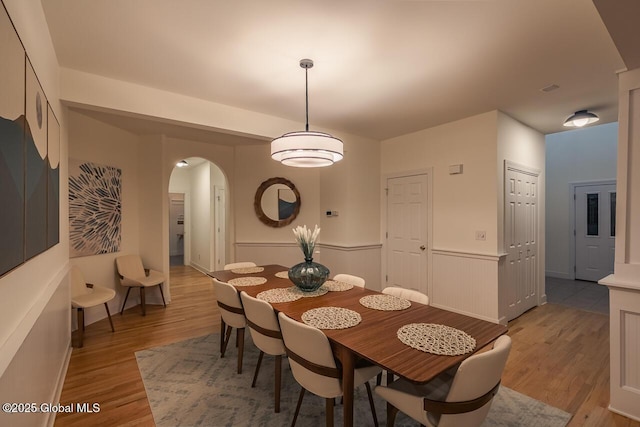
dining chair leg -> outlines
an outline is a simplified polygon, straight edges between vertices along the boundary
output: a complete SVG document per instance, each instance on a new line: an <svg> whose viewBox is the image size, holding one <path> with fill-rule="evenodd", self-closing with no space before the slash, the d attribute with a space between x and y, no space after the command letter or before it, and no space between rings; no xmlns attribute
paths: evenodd
<svg viewBox="0 0 640 427"><path fill-rule="evenodd" d="M116 332L115 331L112 320L110 313L110 311L107 303L106 302L104 303L106 311L108 315L109 320L112 332Z"/></svg>
<svg viewBox="0 0 640 427"><path fill-rule="evenodd" d="M83 346L84 321L84 310L82 307L78 307L77 310L77 321L78 325L77 329L78 331L79 341L78 348L82 348Z"/></svg>
<svg viewBox="0 0 640 427"><path fill-rule="evenodd" d="M394 374L392 372L388 371L386 376L387 380L387 384L385 385L389 386L394 380Z"/></svg>
<svg viewBox="0 0 640 427"><path fill-rule="evenodd" d="M306 391L304 387L301 387L301 389L298 400L291 426L291 427L295 427L296 422L300 409L304 397L305 391Z"/></svg>
<svg viewBox="0 0 640 427"><path fill-rule="evenodd" d="M131 287L128 287L127 290L125 297L120 314L122 315L126 304L127 298L128 300L129 292L131 291Z"/></svg>
<svg viewBox="0 0 640 427"><path fill-rule="evenodd" d="M244 344L244 336L245 328L237 328L237 332L238 356L238 366L237 373L240 374L242 373L243 356Z"/></svg>
<svg viewBox="0 0 640 427"><path fill-rule="evenodd" d="M224 351L225 334L226 330L226 324L222 318L220 320L221 327L220 334L220 352L222 356L220 357L223 357Z"/></svg>
<svg viewBox="0 0 640 427"><path fill-rule="evenodd" d="M221 351L221 358L225 358L224 357L226 350L227 347L230 340L230 336L232 332L232 328L231 326L227 326L227 328L224 339L223 344Z"/></svg>
<svg viewBox="0 0 640 427"><path fill-rule="evenodd" d="M399 410L395 407L389 403L387 403L387 422L385 426L390 427L394 426L396 416Z"/></svg>
<svg viewBox="0 0 640 427"><path fill-rule="evenodd" d="M161 295L163 302L164 307L166 308L166 304L163 293L162 287L162 283L158 285Z"/></svg>
<svg viewBox="0 0 640 427"><path fill-rule="evenodd" d="M334 421L334 416L333 412L334 406L334 399L332 398L327 398L325 399L326 405L325 403L326 410L325 408L326 416L326 427L333 427Z"/></svg>
<svg viewBox="0 0 640 427"><path fill-rule="evenodd" d="M365 384L372 413L373 420L374 424L375 427L378 427L379 425L375 408L371 387L368 381Z"/></svg>
<svg viewBox="0 0 640 427"><path fill-rule="evenodd" d="M274 406L274 413L280 413L281 379L281 375L282 355L275 355L275 386L274 393L275 397Z"/></svg>
<svg viewBox="0 0 640 427"><path fill-rule="evenodd" d="M253 380L251 386L253 388L254 388L256 383L258 374L260 369L261 363L264 355L264 351L260 351L259 355L254 374Z"/></svg>
<svg viewBox="0 0 640 427"><path fill-rule="evenodd" d="M145 316L146 316L146 304L145 287L140 287L140 295L141 301L142 315Z"/></svg>

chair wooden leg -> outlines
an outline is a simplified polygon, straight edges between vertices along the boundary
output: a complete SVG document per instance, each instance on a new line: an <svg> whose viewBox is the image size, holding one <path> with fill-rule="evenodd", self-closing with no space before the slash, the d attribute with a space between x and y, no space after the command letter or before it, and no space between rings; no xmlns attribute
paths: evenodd
<svg viewBox="0 0 640 427"><path fill-rule="evenodd" d="M164 297L162 288L162 284L159 284L158 286L160 291L164 307L166 308L166 303Z"/></svg>
<svg viewBox="0 0 640 427"><path fill-rule="evenodd" d="M230 339L231 331L232 333L232 328L231 326L227 326L227 328L224 339L222 344L221 353L221 358L225 358L224 357L228 343Z"/></svg>
<svg viewBox="0 0 640 427"><path fill-rule="evenodd" d="M226 324L222 318L220 320L221 327L220 334L220 352L222 356L220 357L223 357L224 351L224 345L226 328Z"/></svg>
<svg viewBox="0 0 640 427"><path fill-rule="evenodd" d="M379 425L375 408L372 392L371 387L368 381L365 384L372 413L374 424L375 427L378 427Z"/></svg>
<svg viewBox="0 0 640 427"><path fill-rule="evenodd" d="M300 409L304 397L305 391L306 391L304 387L301 387L301 389L298 400L291 426L291 427L295 427L296 422Z"/></svg>
<svg viewBox="0 0 640 427"><path fill-rule="evenodd" d="M325 399L326 405L326 410L325 408L326 414L326 427L333 427L334 421L334 416L333 412L334 406L334 399L332 398L327 398Z"/></svg>
<svg viewBox="0 0 640 427"><path fill-rule="evenodd" d="M84 310L82 307L78 307L77 310L77 319L78 327L77 327L79 339L78 337L79 342L78 347L78 348L82 348L83 346L84 320Z"/></svg>
<svg viewBox="0 0 640 427"><path fill-rule="evenodd" d="M106 311L108 315L109 320L112 332L116 332L115 331L112 320L110 313L110 311L107 303L106 302L104 303Z"/></svg>
<svg viewBox="0 0 640 427"><path fill-rule="evenodd" d="M386 422L387 427L391 427L394 426L396 416L399 410L389 403L387 403L387 424Z"/></svg>
<svg viewBox="0 0 640 427"><path fill-rule="evenodd" d="M145 287L141 286L143 287L140 287L140 293L141 303L142 315L145 316L146 316L146 304Z"/></svg>
<svg viewBox="0 0 640 427"><path fill-rule="evenodd" d="M275 355L275 386L274 393L275 397L274 406L274 413L280 413L281 379L281 375L282 355Z"/></svg>
<svg viewBox="0 0 640 427"><path fill-rule="evenodd" d="M238 367L237 371L239 375L242 373L243 358L244 342L244 336L245 328L239 328L237 329L238 333L237 337L238 351Z"/></svg>
<svg viewBox="0 0 640 427"><path fill-rule="evenodd" d="M259 371L264 354L264 352L262 351L260 351L259 355L254 374L253 380L251 386L253 389L255 386L256 382Z"/></svg>
<svg viewBox="0 0 640 427"><path fill-rule="evenodd" d="M385 385L389 386L394 380L394 374L392 372L388 371L386 376L387 380L387 384Z"/></svg>
<svg viewBox="0 0 640 427"><path fill-rule="evenodd" d="M121 312L120 314L122 315L126 304L127 298L128 300L129 292L131 291L131 287L128 287L127 290L126 294L122 307Z"/></svg>
<svg viewBox="0 0 640 427"><path fill-rule="evenodd" d="M376 386L380 386L382 383L382 377L383 373L381 372L377 375L376 380Z"/></svg>

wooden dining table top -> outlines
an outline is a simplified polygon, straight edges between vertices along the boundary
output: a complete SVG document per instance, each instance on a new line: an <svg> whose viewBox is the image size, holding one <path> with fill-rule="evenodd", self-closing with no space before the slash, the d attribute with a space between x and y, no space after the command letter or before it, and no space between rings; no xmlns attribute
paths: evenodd
<svg viewBox="0 0 640 427"><path fill-rule="evenodd" d="M311 309L321 307L340 307L358 312L363 320L357 325L349 328L323 331L333 345L343 346L360 357L368 360L397 375L415 383L425 383L470 356L473 352L457 356L436 355L415 349L401 342L397 337L397 332L400 327L413 323L425 323L445 325L465 332L476 340L475 353L508 331L506 326L414 302L407 309L394 311L383 311L364 307L359 301L363 296L381 294L379 292L364 288L355 287L346 291L334 291L317 297L304 297L296 301L271 304L277 312L281 311L299 322L303 313ZM212 272L210 276L225 282L238 277L263 277L267 279L265 284L250 286L237 286L236 290L245 292L255 298L260 292L275 288L285 288L294 286L290 280L276 277L276 273L289 269L280 265L265 265L263 272L247 274L236 274L229 270Z"/></svg>

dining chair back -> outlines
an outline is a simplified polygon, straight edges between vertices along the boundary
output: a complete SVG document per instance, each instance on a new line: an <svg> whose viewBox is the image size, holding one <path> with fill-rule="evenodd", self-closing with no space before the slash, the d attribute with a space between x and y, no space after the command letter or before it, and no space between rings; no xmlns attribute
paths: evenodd
<svg viewBox="0 0 640 427"><path fill-rule="evenodd" d="M222 282L214 278L213 283L216 295L217 302L221 316L220 357L224 357L233 328L236 328L236 345L238 348L238 365L237 370L238 374L242 373L242 368L244 345L244 332L247 325L246 319L241 301L237 291L233 286L225 282Z"/></svg>
<svg viewBox="0 0 640 427"><path fill-rule="evenodd" d="M411 301L427 305L429 304L429 300L428 296L418 291L414 290L401 288L401 287L394 286L392 287L387 287L382 290L382 293L385 294L391 295Z"/></svg>
<svg viewBox="0 0 640 427"><path fill-rule="evenodd" d="M71 299L72 307L77 309L78 328L79 342L78 347L82 347L83 343L85 324L84 309L104 304L110 324L112 332L115 332L108 305L107 303L113 299L116 294L115 290L102 286L87 283L80 268L74 265L70 271L71 293Z"/></svg>
<svg viewBox="0 0 640 427"><path fill-rule="evenodd" d="M279 324L273 307L267 302L250 296L244 290L240 295L250 333L254 343L260 351L251 387L255 387L256 382L262 360L265 353L269 355L275 356L274 389L274 410L276 413L280 412L281 371L282 357L286 353Z"/></svg>
<svg viewBox="0 0 640 427"><path fill-rule="evenodd" d="M132 254L118 257L115 260L117 270L121 285L128 288L121 310L121 314L123 313L131 288L135 287L139 288L140 292L142 315L146 315L146 299L145 288L158 286L162 299L164 307L166 308L166 304L163 293L162 286L165 280L164 274L154 270L144 268L142 261L139 255Z"/></svg>
<svg viewBox="0 0 640 427"><path fill-rule="evenodd" d="M493 398L498 391L501 377L511 348L511 338L505 334L496 340L492 349L469 357L462 362L454 374L446 372L423 386L417 386L402 379L397 380L390 385L376 387L376 392L388 402L387 413L387 426L393 426L398 410L426 426L450 427L461 426L476 427L481 425L489 412Z"/></svg>
<svg viewBox="0 0 640 427"><path fill-rule="evenodd" d="M342 395L342 373L334 358L331 346L327 337L320 329L295 321L280 311L278 317L290 366L295 379L302 386L291 427L294 427L304 395L305 389L325 399L326 405L326 425L333 425L333 414L334 398ZM368 393L374 424L378 424L370 386L368 380L376 376L382 369L374 365L368 365L354 370L354 387L365 383Z"/></svg>
<svg viewBox="0 0 640 427"><path fill-rule="evenodd" d="M229 270L241 268L256 267L257 265L253 262L238 262L234 263L230 263L224 266L224 270Z"/></svg>
<svg viewBox="0 0 640 427"><path fill-rule="evenodd" d="M363 278L356 276L348 274L341 273L334 276L333 280L348 283L358 287L364 288L365 286L365 281Z"/></svg>

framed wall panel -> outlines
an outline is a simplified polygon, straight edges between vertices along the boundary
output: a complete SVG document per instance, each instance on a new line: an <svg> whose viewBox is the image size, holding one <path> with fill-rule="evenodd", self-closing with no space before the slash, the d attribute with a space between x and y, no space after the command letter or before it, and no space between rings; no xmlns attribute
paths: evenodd
<svg viewBox="0 0 640 427"><path fill-rule="evenodd" d="M47 165L48 179L47 183L48 187L47 202L47 249L59 243L60 205L60 126L50 106L48 106L48 115L47 124L48 132Z"/></svg>
<svg viewBox="0 0 640 427"><path fill-rule="evenodd" d="M25 209L25 258L29 259L47 249L47 181L48 177L47 168L47 119L48 113L47 100L30 62L27 61L26 71L25 114L26 119L25 138L26 167L25 198L26 202Z"/></svg>
<svg viewBox="0 0 640 427"><path fill-rule="evenodd" d="M25 94L25 52L4 7L0 6L0 147L0 202L3 206L0 210L0 276L24 262L24 234L25 230L24 213L24 138L25 118L24 114Z"/></svg>

